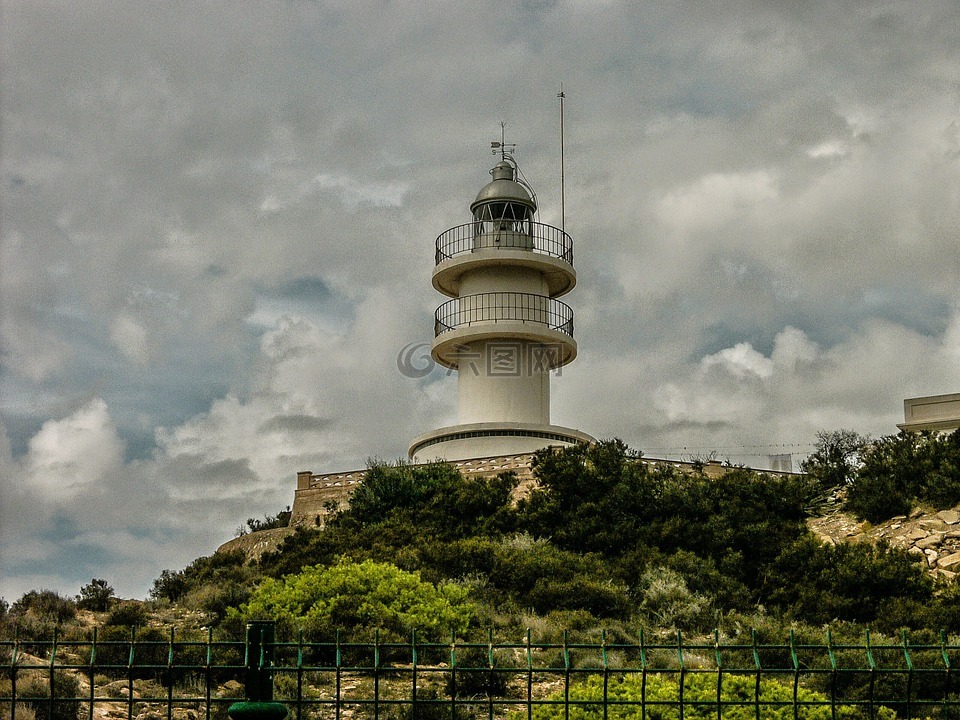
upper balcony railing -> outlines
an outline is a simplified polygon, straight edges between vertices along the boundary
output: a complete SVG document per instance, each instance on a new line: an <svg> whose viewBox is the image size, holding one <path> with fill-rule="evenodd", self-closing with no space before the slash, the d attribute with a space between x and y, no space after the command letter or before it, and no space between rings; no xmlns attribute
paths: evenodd
<svg viewBox="0 0 960 720"><path fill-rule="evenodd" d="M560 229L549 225L530 221L517 222L476 221L454 227L439 235L436 242L436 264L461 254L489 249L522 249L556 258L573 265L573 242L570 236Z"/></svg>
<svg viewBox="0 0 960 720"><path fill-rule="evenodd" d="M447 301L438 308L435 314L435 335L476 324L507 322L534 323L573 336L573 310L561 301L538 294L510 292L492 292L464 296Z"/></svg>

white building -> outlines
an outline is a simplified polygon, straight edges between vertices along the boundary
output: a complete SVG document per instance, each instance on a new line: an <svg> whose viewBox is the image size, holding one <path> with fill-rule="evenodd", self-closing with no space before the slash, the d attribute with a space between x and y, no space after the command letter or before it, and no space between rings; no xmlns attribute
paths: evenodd
<svg viewBox="0 0 960 720"><path fill-rule="evenodd" d="M413 440L408 451L412 462L462 459L527 453L552 445L566 446L594 439L578 430L550 424L550 372L573 361L578 351L573 335L573 310L559 299L576 286L572 239L562 230L536 221L537 204L532 190L519 177L514 159L505 151L491 172L493 180L483 187L470 207L472 221L445 231L436 240L436 264L431 281L435 289L450 298L437 309L431 354L435 362L458 371L458 424L426 432Z"/></svg>
<svg viewBox="0 0 960 720"><path fill-rule="evenodd" d="M948 432L960 428L960 393L912 398L904 400L904 422L897 425L901 430L913 432L927 430Z"/></svg>

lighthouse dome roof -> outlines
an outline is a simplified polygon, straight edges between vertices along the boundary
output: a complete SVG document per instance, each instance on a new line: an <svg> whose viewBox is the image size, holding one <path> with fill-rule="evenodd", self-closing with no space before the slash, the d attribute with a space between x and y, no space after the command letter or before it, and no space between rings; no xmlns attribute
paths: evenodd
<svg viewBox="0 0 960 720"><path fill-rule="evenodd" d="M502 160L490 171L494 179L481 189L471 207L471 211L479 205L490 202L519 202L532 208L536 208L536 204L525 187L515 180L515 168L507 160Z"/></svg>

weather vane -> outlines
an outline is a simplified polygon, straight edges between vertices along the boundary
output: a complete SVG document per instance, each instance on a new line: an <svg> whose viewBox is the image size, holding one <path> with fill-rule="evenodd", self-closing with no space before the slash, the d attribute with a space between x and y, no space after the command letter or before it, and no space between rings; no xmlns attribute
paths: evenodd
<svg viewBox="0 0 960 720"><path fill-rule="evenodd" d="M516 147L515 143L506 144L505 139L505 122L501 120L501 140L498 142L493 140L491 143L492 154L500 153L503 159L512 159L512 155Z"/></svg>

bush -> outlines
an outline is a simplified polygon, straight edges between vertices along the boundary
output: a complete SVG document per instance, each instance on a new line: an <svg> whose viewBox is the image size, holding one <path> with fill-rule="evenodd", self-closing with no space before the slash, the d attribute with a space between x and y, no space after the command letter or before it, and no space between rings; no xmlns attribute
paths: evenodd
<svg viewBox="0 0 960 720"><path fill-rule="evenodd" d="M960 431L947 435L935 435L929 432L917 433L902 432L898 435L882 437L871 445L864 454L863 463L848 492L846 506L848 510L872 522L880 522L896 515L907 514L915 501L928 502L938 509L948 508L960 501Z"/></svg>
<svg viewBox="0 0 960 720"><path fill-rule="evenodd" d="M210 583L192 591L183 601L186 606L198 609L209 615L209 622L215 626L221 624L226 617L231 608L237 609L250 598L253 591L248 585L235 582L227 582L222 584Z"/></svg>
<svg viewBox="0 0 960 720"><path fill-rule="evenodd" d="M26 593L12 605L8 614L10 623L19 629L20 636L25 639L36 639L51 635L55 627L71 622L76 617L76 606L73 600L62 596L51 590L33 590Z"/></svg>
<svg viewBox="0 0 960 720"><path fill-rule="evenodd" d="M818 432L814 451L801 465L801 469L817 482L821 490L828 490L839 487L844 487L852 481L859 466L862 454L870 442L870 438L850 430L842 430Z"/></svg>
<svg viewBox="0 0 960 720"><path fill-rule="evenodd" d="M822 545L810 535L787 548L770 569L764 584L763 594L770 604L779 606L795 618L815 624L829 623L835 620L865 623L885 622L896 617L899 624L915 627L923 623L922 616L905 616L903 610L909 606L919 607L931 601L933 594L933 582L923 571L916 558L905 551L882 545L847 543L834 546Z"/></svg>
<svg viewBox="0 0 960 720"><path fill-rule="evenodd" d="M358 564L342 557L338 563L330 567L318 565L280 580L267 579L256 589L248 602L242 605L239 613L246 621L264 619L280 621L290 630L299 626L314 632L331 633L337 629L358 630L381 628L404 636L414 629L434 636L451 629L461 632L466 631L476 611L467 599L465 590L451 583L435 586L421 580L418 573L405 572L392 565L368 560ZM239 612L229 611L228 618Z"/></svg>
<svg viewBox="0 0 960 720"><path fill-rule="evenodd" d="M512 525L514 514L511 506L512 492L518 481L513 473L503 473L495 477L465 477L454 467L443 462L423 466L371 464L362 482L350 498L348 508L337 515L332 523L347 528L356 529L379 524L400 522L416 535L425 534L436 540L479 535L498 534Z"/></svg>
<svg viewBox="0 0 960 720"><path fill-rule="evenodd" d="M160 577L155 579L150 594L151 599L179 602L189 593L209 583L217 584L250 582L256 575L256 571L248 565L245 553L241 549L227 552L217 552L210 556L204 556L196 559L182 571L175 572L168 569L163 570Z"/></svg>
<svg viewBox="0 0 960 720"><path fill-rule="evenodd" d="M147 612L142 603L135 601L128 601L117 604L109 614L105 621L105 625L128 628L133 627L141 627L147 624L149 617Z"/></svg>
<svg viewBox="0 0 960 720"><path fill-rule="evenodd" d="M682 576L677 572L666 567L656 567L647 571L642 578L641 609L658 628L689 629L699 627L708 617L709 600L690 591Z"/></svg>
<svg viewBox="0 0 960 720"><path fill-rule="evenodd" d="M447 679L447 691L452 695L455 690L458 697L504 697L507 693L510 673L490 670L490 660L487 648L483 647L467 647L458 649L456 657L457 668L455 682L452 673ZM497 667L502 667L502 663L497 663Z"/></svg>
<svg viewBox="0 0 960 720"><path fill-rule="evenodd" d="M605 689L603 676L592 675L586 682L571 686L568 697L574 702L567 711L563 704L536 706L533 711L533 720L633 720L643 717L640 703L643 698L647 704L645 717L672 720L681 718L678 706L680 696L678 674L648 675L631 674L624 677L611 679ZM760 703L777 703L760 705L759 714L755 701L757 687L755 677L725 674L720 685L720 699L723 703L722 717L728 720L754 720L757 716L770 720L833 720L831 705L828 695L799 687L795 697L799 704L795 715L793 705L794 695L793 684L770 679L761 680L759 686ZM683 690L684 710L683 717L689 720L712 720L720 716L717 706L718 692L718 676L713 672L690 673L685 676ZM868 707L839 705L835 717L841 720L865 720L871 717L880 720L895 720L896 716L892 710L880 706L872 716ZM519 720L527 715L521 712L511 715L512 720ZM554 701L564 700L560 691L549 698ZM605 709L602 703L606 692L608 704Z"/></svg>
<svg viewBox="0 0 960 720"><path fill-rule="evenodd" d="M263 520L252 518L248 519L246 525L238 528L237 535L241 536L252 533L273 529L288 527L291 516L290 506L287 506L285 510L278 512L275 516L266 515Z"/></svg>
<svg viewBox="0 0 960 720"><path fill-rule="evenodd" d="M13 616L20 617L31 614L44 621L56 624L61 624L73 620L76 615L76 604L70 599L62 596L51 590L30 590L14 603L10 611Z"/></svg>
<svg viewBox="0 0 960 720"><path fill-rule="evenodd" d="M107 610L114 595L114 590L104 579L92 579L91 582L81 588L80 593L77 598L76 605L80 609L102 612Z"/></svg>
<svg viewBox="0 0 960 720"><path fill-rule="evenodd" d="M153 585L149 593L151 598L155 600L167 600L171 602L176 602L181 599L186 592L188 587L183 571L177 572L168 569L164 569L159 577L154 580Z"/></svg>
<svg viewBox="0 0 960 720"><path fill-rule="evenodd" d="M45 673L30 673L18 683L17 690L18 697L22 698L24 704L32 710L37 720L77 720L80 712L80 703L75 699L79 697L80 689L77 677L64 671L55 671L53 675L53 693L51 702L51 685L49 676Z"/></svg>
<svg viewBox="0 0 960 720"><path fill-rule="evenodd" d="M133 626L107 625L98 632L97 658L98 666L105 675L115 678L126 678L129 672L136 679L151 679L162 677L167 671L167 664L169 652L169 637L162 631L155 628L145 628L139 631ZM131 649L133 661L132 669L129 665L131 659Z"/></svg>
<svg viewBox="0 0 960 720"><path fill-rule="evenodd" d="M755 587L767 567L782 550L805 532L805 508L815 489L808 478L768 476L737 468L716 479L680 472L671 467L652 467L636 461L640 457L618 441L605 441L598 444L537 452L534 472L541 484L519 506L522 526L535 537L546 538L564 550L581 553L595 552L615 560L645 547L667 556L684 550L715 562L717 569L737 583ZM631 585L639 578L625 578Z"/></svg>

